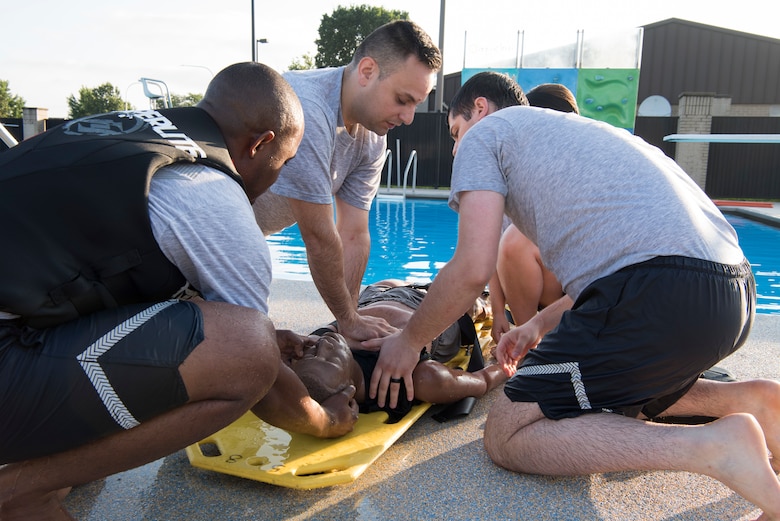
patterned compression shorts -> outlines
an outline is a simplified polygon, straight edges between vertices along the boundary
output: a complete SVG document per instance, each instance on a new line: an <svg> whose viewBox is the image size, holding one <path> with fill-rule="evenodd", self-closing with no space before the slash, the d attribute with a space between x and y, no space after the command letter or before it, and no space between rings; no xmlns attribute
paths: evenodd
<svg viewBox="0 0 780 521"><path fill-rule="evenodd" d="M112 433L131 428L146 420L184 404L189 397L177 368L204 338L202 313L193 302L172 300L153 304L141 304L106 310L50 328L41 330L17 326L13 320L0 324L0 464L61 452L84 444Z"/></svg>

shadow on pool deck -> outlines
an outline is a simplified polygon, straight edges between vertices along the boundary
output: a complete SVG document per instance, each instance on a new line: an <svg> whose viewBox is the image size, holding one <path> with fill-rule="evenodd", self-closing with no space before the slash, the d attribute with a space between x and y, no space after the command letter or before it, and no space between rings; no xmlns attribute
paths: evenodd
<svg viewBox="0 0 780 521"><path fill-rule="evenodd" d="M496 390L478 403L469 417L441 425L430 418L430 410L352 484L308 491L287 489L191 467L183 450L142 467L75 488L64 502L76 519L97 521L164 520L174 521L312 519L396 520L419 519L630 520L743 520L757 517L757 509L714 479L682 472L628 472L565 478L551 478L510 473L493 465L482 448L482 434L488 409L500 391ZM279 328L307 332L331 319L312 282L275 280L271 289L271 317ZM740 379L759 377L780 379L780 316L758 315L752 335L743 348L720 364L734 372Z"/></svg>

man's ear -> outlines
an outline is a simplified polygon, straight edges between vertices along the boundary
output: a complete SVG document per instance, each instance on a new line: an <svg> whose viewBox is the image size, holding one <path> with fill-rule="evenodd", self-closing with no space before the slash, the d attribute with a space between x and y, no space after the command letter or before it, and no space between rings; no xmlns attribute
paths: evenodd
<svg viewBox="0 0 780 521"><path fill-rule="evenodd" d="M479 120L488 115L492 112L492 108L490 103L486 97L477 97L474 101L474 110L475 112L472 117L476 116L478 120Z"/></svg>
<svg viewBox="0 0 780 521"><path fill-rule="evenodd" d="M379 67L377 63L373 58L366 56L359 61L356 69L357 71L358 80L361 86L365 86L372 78L379 75Z"/></svg>
<svg viewBox="0 0 780 521"><path fill-rule="evenodd" d="M254 157L259 149L265 144L272 142L275 138L275 133L271 130L267 130L260 134L254 141L251 146L250 153L250 157Z"/></svg>

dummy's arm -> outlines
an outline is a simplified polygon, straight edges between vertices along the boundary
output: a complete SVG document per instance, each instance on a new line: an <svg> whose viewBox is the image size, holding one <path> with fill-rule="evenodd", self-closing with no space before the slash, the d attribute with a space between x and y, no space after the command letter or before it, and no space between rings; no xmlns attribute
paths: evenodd
<svg viewBox="0 0 780 521"><path fill-rule="evenodd" d="M303 433L322 438L332 438L341 436L351 431L358 417L358 407L354 400L355 388L351 386L325 400L321 405L310 396L305 386L289 366L282 363L275 383L265 397L251 409L254 414L271 425L293 432Z"/></svg>

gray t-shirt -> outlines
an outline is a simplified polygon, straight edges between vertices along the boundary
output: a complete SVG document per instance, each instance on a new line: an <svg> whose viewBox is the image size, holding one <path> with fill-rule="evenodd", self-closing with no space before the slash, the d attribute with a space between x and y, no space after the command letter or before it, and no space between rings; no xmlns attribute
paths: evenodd
<svg viewBox="0 0 780 521"><path fill-rule="evenodd" d="M543 263L557 276L566 293L575 300L587 285L626 266L664 255L679 255L735 265L744 259L735 231L708 197L677 164L658 149L624 130L581 116L532 107L513 107L498 111L473 126L463 138L454 162L450 206L458 211L460 192L480 190L495 191L505 196L505 212L517 227L539 247Z"/></svg>
<svg viewBox="0 0 780 521"><path fill-rule="evenodd" d="M386 145L386 138L357 125L353 136L347 132L342 117L341 90L344 67L299 71L288 71L283 76L292 86L299 98L303 107L305 122L304 136L295 158L283 167L276 183L255 201L253 207L257 221L266 236L272 234L296 223L286 198L295 199L317 204L332 204L334 194L351 206L368 211L380 183Z"/></svg>
<svg viewBox="0 0 780 521"><path fill-rule="evenodd" d="M240 185L221 171L205 166L180 163L159 169L152 178L149 196L149 211L154 236L167 258L178 267L188 282L199 291L205 300L226 302L256 309L267 314L269 287L272 275L270 251L264 237L258 228L248 198Z"/></svg>

